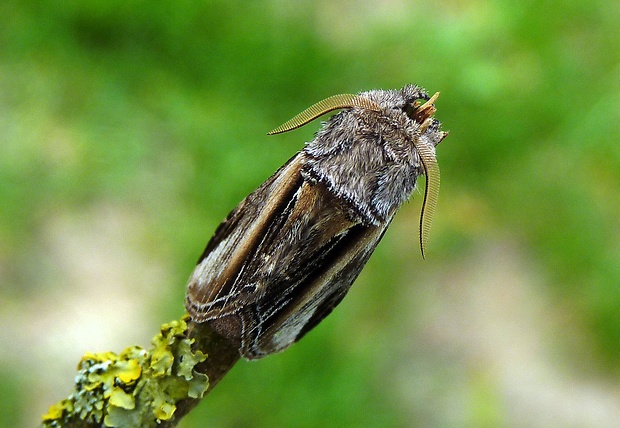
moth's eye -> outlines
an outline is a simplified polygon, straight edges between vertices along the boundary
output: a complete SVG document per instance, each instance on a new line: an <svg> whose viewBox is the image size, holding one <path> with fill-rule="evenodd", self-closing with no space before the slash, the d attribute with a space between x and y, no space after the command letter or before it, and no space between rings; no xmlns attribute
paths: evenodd
<svg viewBox="0 0 620 428"><path fill-rule="evenodd" d="M414 119L415 119L415 112L416 110L420 105L419 101L414 103L408 103L402 108L403 112L405 112L409 118Z"/></svg>

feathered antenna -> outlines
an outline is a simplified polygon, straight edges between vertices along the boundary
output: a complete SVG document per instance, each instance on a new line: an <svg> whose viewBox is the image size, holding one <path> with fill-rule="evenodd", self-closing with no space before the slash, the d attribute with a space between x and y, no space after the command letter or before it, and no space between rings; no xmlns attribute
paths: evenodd
<svg viewBox="0 0 620 428"><path fill-rule="evenodd" d="M414 143L422 162L426 177L426 183L423 203L420 218L420 246L423 258L425 258L426 246L433 216L437 205L440 183L440 171L433 148L418 138ZM431 117L436 111L434 103L439 95L438 91L426 102L417 108L415 114L416 121L420 122L420 134L424 133L433 122Z"/></svg>
<svg viewBox="0 0 620 428"><path fill-rule="evenodd" d="M380 111L381 107L376 103L368 99L358 95L350 94L339 94L327 98L313 105L280 126L269 132L268 135L273 135L289 131L300 127L306 124L324 114L337 109L346 108L358 107L376 111Z"/></svg>

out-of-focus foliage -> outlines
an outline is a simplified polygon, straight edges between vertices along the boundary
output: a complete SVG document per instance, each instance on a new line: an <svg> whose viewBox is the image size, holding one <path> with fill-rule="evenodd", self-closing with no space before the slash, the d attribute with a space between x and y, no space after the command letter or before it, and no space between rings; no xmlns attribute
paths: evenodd
<svg viewBox="0 0 620 428"><path fill-rule="evenodd" d="M240 363L182 426L276 426L533 426L516 416L563 413L561 392L540 408L512 388L514 361L497 357L502 341L562 367L559 377L617 392L620 376L620 3L596 0L552 1L380 2L182 1L175 2L10 0L0 3L0 320L5 326L0 353L0 426L31 426L47 407L70 392L71 373L83 352L125 348L134 340L148 340L159 324L181 315L185 281L213 230L228 211L307 141L318 123L282 136L268 137L264 133L309 105L329 95L415 83L440 94L437 116L452 133L437 149L443 187L425 262L416 246L420 194L403 209L343 305L303 341L286 352L255 363ZM118 323L92 321L102 305L118 308ZM610 409L593 406L591 421L604 423ZM500 307L514 312L515 323L506 328ZM485 281L492 285L483 294L467 294ZM575 403L586 406L590 401L574 389ZM529 375L539 369L524 356ZM548 386L542 374L534 391Z"/></svg>

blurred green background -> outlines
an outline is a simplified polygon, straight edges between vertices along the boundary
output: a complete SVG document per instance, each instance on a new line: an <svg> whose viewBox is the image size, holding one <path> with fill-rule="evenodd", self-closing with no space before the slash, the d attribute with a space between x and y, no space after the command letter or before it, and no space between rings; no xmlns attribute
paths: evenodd
<svg viewBox="0 0 620 428"><path fill-rule="evenodd" d="M118 351L132 344L147 346L160 324L182 316L185 283L213 230L231 209L310 139L319 122L282 136L266 137L266 132L328 95L416 83L440 95L437 116L451 133L437 150L443 185L425 262L421 258L416 238L421 192L404 206L347 298L329 318L293 348L254 363L242 361L180 426L184 427L345 427L616 426L620 418L620 16L620 3L600 0L560 1L343 1L288 2L284 1L12 1L0 3L0 335L0 426L34 426L49 405L69 395L80 355L88 351Z"/></svg>

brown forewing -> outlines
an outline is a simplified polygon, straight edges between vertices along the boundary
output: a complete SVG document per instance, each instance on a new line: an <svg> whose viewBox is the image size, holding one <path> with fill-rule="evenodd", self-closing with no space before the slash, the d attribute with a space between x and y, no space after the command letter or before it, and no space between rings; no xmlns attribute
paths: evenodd
<svg viewBox="0 0 620 428"><path fill-rule="evenodd" d="M323 184L304 179L302 172L305 153L300 152L243 201L218 228L208 245L190 280L186 305L193 319L199 322L209 321L216 331L239 344L241 353L247 358L256 358L283 349L293 343L323 319L344 296L368 259L386 228L387 224L377 227L362 224L345 202L326 190Z"/></svg>

